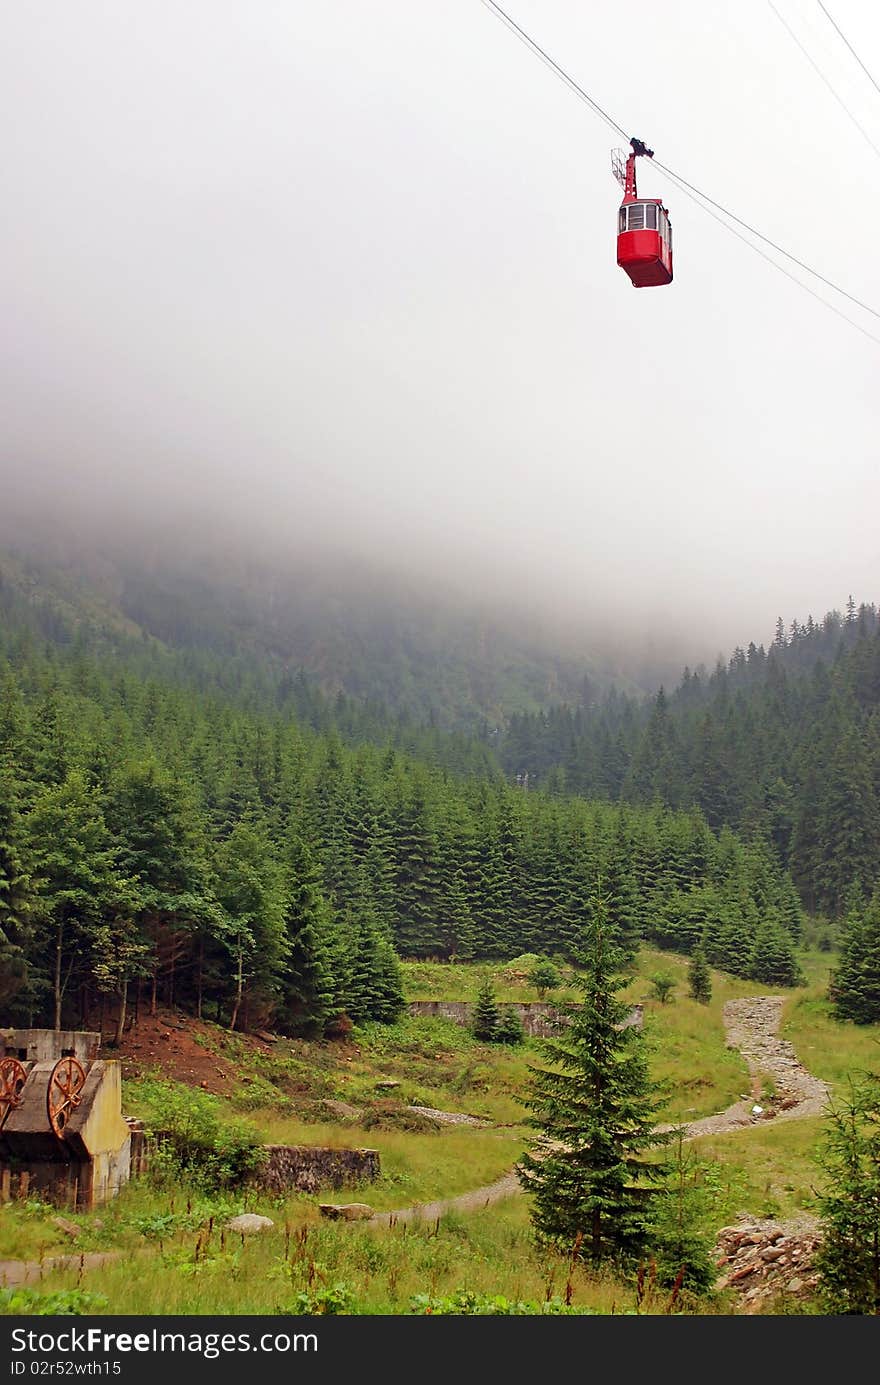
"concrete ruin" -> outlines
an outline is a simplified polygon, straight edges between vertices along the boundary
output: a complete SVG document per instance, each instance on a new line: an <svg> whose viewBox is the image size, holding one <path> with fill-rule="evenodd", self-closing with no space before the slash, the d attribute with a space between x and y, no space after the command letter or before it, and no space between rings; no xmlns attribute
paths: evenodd
<svg viewBox="0 0 880 1385"><path fill-rule="evenodd" d="M112 1198L130 1177L131 1130L122 1115L120 1063L97 1058L101 1036L91 1032L0 1028L0 1200L35 1195L47 1201L76 1208L90 1208Z"/></svg>

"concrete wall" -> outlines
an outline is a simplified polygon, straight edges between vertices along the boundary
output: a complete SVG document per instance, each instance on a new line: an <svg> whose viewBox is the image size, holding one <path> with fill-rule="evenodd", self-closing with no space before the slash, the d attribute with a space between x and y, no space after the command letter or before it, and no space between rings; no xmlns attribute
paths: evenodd
<svg viewBox="0 0 880 1385"><path fill-rule="evenodd" d="M96 1058L100 1045L100 1034L92 1031L60 1031L40 1029L13 1029L0 1029L0 1054L18 1057L22 1061L53 1064L66 1053L71 1053L85 1065Z"/></svg>
<svg viewBox="0 0 880 1385"><path fill-rule="evenodd" d="M536 1037L547 1037L557 1032L560 1021L565 1022L565 1017L561 1015L558 1009L548 1002L528 1002L524 1003L499 1003L499 1011L512 1010L518 1014L526 1035ZM445 1018L465 1027L470 1027L475 1006L469 1002L437 1001L413 1001L408 1004L409 1013L416 1015ZM625 1021L625 1026L636 1025L641 1027L643 1018L643 1005L635 1005Z"/></svg>
<svg viewBox="0 0 880 1385"><path fill-rule="evenodd" d="M556 1031L560 1012L552 1005L545 1002L499 1004L499 1011L514 1010L522 1022L524 1032L530 1036L546 1036ZM411 1014L449 1019L463 1027L469 1027L473 1016L474 1004L469 1002L435 1001L415 1001L409 1003L408 1009Z"/></svg>
<svg viewBox="0 0 880 1385"><path fill-rule="evenodd" d="M266 1145L266 1163L254 1177L254 1181L269 1192L282 1193L295 1189L306 1192L314 1192L323 1187L339 1188L375 1181L380 1175L380 1162L378 1150L368 1149L329 1148L302 1146Z"/></svg>

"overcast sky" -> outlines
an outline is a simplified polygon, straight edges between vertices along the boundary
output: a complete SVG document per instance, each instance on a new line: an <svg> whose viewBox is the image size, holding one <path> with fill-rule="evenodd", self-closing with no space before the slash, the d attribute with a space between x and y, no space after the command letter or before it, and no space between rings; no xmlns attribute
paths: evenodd
<svg viewBox="0 0 880 1385"><path fill-rule="evenodd" d="M249 0L80 0L32 5L6 2L0 70L3 141L0 264L3 434L0 478L8 505L124 512L158 531L176 514L220 544L226 526L380 553L422 572L446 569L482 589L526 591L588 616L612 610L637 630L688 625L697 654L772 634L773 621L879 596L878 346L841 322L706 215L643 159L639 191L664 198L674 225L675 281L669 288L634 290L614 260L618 189L608 161L618 138L477 0ZM662 161L867 303L880 306L880 259L876 251L880 162L763 0L586 3L582 0L510 0L506 8L628 132L647 140ZM880 99L813 0L774 1L880 149ZM827 8L880 81L880 8L866 0L828 0ZM878 337L880 321L839 302Z"/></svg>

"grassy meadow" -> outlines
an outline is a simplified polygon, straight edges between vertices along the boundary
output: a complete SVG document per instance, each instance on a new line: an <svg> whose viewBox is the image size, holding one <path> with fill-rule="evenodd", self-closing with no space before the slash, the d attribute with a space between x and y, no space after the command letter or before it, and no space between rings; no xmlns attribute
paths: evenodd
<svg viewBox="0 0 880 1385"><path fill-rule="evenodd" d="M380 1212L425 1203L489 1185L512 1168L529 1135L521 1102L531 1065L543 1061L539 1041L510 1046L479 1043L449 1020L405 1016L397 1025L358 1028L348 1041L321 1044L281 1039L267 1052L242 1037L206 1027L201 1042L238 1076L232 1093L215 1101L222 1117L241 1122L262 1142L377 1148L382 1176L367 1187L276 1198L241 1184L211 1194L168 1174L133 1181L114 1202L91 1213L66 1214L81 1230L74 1241L57 1224L58 1211L34 1199L0 1206L0 1258L41 1262L44 1274L37 1285L3 1291L1 1312L81 1311L120 1314L404 1313L484 1311L492 1298L546 1312L665 1313L672 1307L667 1291L589 1272L536 1247L531 1234L527 1201L521 1194L468 1214L450 1212L438 1221L373 1227L325 1220L317 1203L363 1200ZM686 958L645 948L624 997L643 1006L652 1073L668 1090L661 1120L686 1121L722 1110L749 1091L747 1068L739 1052L727 1048L722 1017L724 1001L771 990L714 972L711 1003L701 1006L687 997ZM822 1121L811 1119L764 1124L695 1141L690 1147L706 1230L714 1231L741 1215L788 1218L815 1211L821 1176L813 1159ZM831 956L815 951L802 958L808 984L787 994L782 1031L807 1067L840 1090L854 1071L880 1066L880 1026L859 1027L834 1021L825 997ZM489 974L500 1000L536 1000L534 990L508 967L420 962L403 965L409 998L473 1000L481 980ZM163 1074L140 1070L124 1082L125 1112L139 1115ZM247 1239L223 1230L230 1217L244 1209L272 1217L273 1230ZM476 1116L484 1125L433 1125L408 1111L412 1104ZM673 1308L701 1313L734 1312L731 1298L716 1294L695 1304L680 1296ZM114 1256L101 1266L51 1268L51 1256L71 1252ZM662 1004L651 982L659 972L671 976L674 990ZM570 984L547 998L577 998Z"/></svg>

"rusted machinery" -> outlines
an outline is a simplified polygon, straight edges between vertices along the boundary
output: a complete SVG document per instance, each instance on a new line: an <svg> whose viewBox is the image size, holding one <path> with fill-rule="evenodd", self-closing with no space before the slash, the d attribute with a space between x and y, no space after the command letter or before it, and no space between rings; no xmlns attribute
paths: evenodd
<svg viewBox="0 0 880 1385"><path fill-rule="evenodd" d="M21 1030L2 1032L6 1052L0 1060L0 1198L27 1194L32 1190L53 1201L88 1207L113 1195L130 1174L130 1131L121 1114L121 1088L119 1064L97 1058L99 1036L83 1032Z"/></svg>
<svg viewBox="0 0 880 1385"><path fill-rule="evenodd" d="M72 1113L80 1103L82 1092L86 1082L86 1072L79 1060L73 1055L65 1055L57 1061L50 1074L47 1089L47 1114L51 1128L59 1138L63 1138L65 1128Z"/></svg>
<svg viewBox="0 0 880 1385"><path fill-rule="evenodd" d="M7 1055L0 1059L0 1129L1 1131L9 1112L21 1105L22 1094L31 1064L25 1065L18 1057Z"/></svg>

